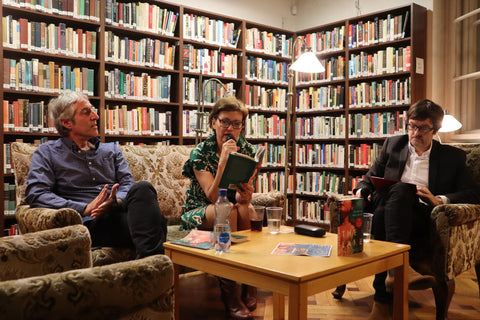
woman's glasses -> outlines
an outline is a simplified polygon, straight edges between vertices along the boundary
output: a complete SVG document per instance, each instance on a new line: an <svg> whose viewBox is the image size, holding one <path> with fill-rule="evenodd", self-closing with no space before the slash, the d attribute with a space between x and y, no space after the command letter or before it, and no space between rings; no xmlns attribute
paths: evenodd
<svg viewBox="0 0 480 320"><path fill-rule="evenodd" d="M234 129L241 129L243 126L243 122L241 121L233 121L222 119L218 119L221 127L225 128L229 128L231 124Z"/></svg>

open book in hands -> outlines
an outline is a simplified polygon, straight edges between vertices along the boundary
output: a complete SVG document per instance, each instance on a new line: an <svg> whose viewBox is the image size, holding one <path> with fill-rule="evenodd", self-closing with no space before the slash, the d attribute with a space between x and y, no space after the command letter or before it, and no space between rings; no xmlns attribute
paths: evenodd
<svg viewBox="0 0 480 320"><path fill-rule="evenodd" d="M265 152L265 147L260 146L257 151L254 158L240 153L234 152L230 153L223 173L219 184L219 188L236 189L234 187L240 183L247 183L254 173L257 168L259 168L263 160Z"/></svg>

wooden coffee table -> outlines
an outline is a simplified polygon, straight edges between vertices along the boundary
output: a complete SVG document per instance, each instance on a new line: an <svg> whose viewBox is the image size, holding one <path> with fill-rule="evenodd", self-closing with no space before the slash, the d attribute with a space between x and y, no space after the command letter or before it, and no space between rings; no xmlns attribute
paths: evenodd
<svg viewBox="0 0 480 320"><path fill-rule="evenodd" d="M175 288L175 317L179 320L179 266L184 266L260 288L273 292L273 311L274 319L285 319L285 296L288 296L288 319L299 320L307 319L307 300L310 295L390 269L395 269L394 297L394 319L407 319L408 315L407 292L407 274L409 263L409 256L408 251L411 246L374 240L364 244L364 252L344 257L337 257L337 235L328 233L323 238L316 238L290 233L281 233L273 236L264 228L262 232L241 231L235 233L248 236L249 241L232 245L229 253L218 254L214 249L206 250L177 245L165 242L165 254L170 257L174 264L175 274L174 284ZM330 257L319 257L272 255L271 252L279 242L300 243L304 244L308 243L324 245L332 245L332 251Z"/></svg>

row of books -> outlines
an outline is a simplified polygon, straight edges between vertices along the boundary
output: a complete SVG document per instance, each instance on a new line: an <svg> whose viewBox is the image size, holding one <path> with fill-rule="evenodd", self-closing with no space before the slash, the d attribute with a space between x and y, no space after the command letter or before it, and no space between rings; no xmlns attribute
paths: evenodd
<svg viewBox="0 0 480 320"><path fill-rule="evenodd" d="M296 220L299 221L309 222L316 223L327 223L331 221L330 212L324 200L320 200L314 201L296 198L295 202L296 210Z"/></svg>
<svg viewBox="0 0 480 320"><path fill-rule="evenodd" d="M262 86L250 84L245 84L245 105L251 110L278 111L282 112L286 112L287 108L288 99L287 98L287 89L278 87L276 88L267 88Z"/></svg>
<svg viewBox="0 0 480 320"><path fill-rule="evenodd" d="M7 48L20 49L45 53L84 58L96 59L97 55L96 41L97 31L85 31L82 29L75 29L71 27L67 27L65 23L60 23L57 25L50 23L30 21L24 18L16 20L10 15L2 17L2 26L4 31L3 46Z"/></svg>
<svg viewBox="0 0 480 320"><path fill-rule="evenodd" d="M306 89L302 89L297 91L297 103L296 110L297 112L331 110L338 109L343 109L345 101L345 90L344 86L340 85L328 85L330 86L316 87L310 87Z"/></svg>
<svg viewBox="0 0 480 320"><path fill-rule="evenodd" d="M48 105L42 101L36 102L31 102L27 99L20 99L10 102L7 100L3 100L3 127L5 132L33 132L56 133L56 130L54 126L53 121L48 110Z"/></svg>
<svg viewBox="0 0 480 320"><path fill-rule="evenodd" d="M203 121L203 125L200 127L206 130L209 130L208 122L208 118L207 117L200 119L198 119L198 111L196 110L183 110L182 117L183 136L187 136L194 137L196 134L196 130L198 126L197 120L198 121Z"/></svg>
<svg viewBox="0 0 480 320"><path fill-rule="evenodd" d="M127 37L121 37L116 35L111 31L105 31L105 61L110 61L116 63L131 64L139 66L163 68L172 70L174 68L176 45L170 45L168 42L157 39L145 38L138 40L130 39Z"/></svg>
<svg viewBox="0 0 480 320"><path fill-rule="evenodd" d="M170 102L171 75L159 76L154 77L149 75L148 73L141 73L141 75L135 75L133 71L131 72L125 73L116 68L111 71L105 71L105 96L108 98L123 98L137 100L141 100L161 102Z"/></svg>
<svg viewBox="0 0 480 320"><path fill-rule="evenodd" d="M343 168L345 161L345 146L340 144L296 144L295 149L296 166L322 167Z"/></svg>
<svg viewBox="0 0 480 320"><path fill-rule="evenodd" d="M163 35L174 36L179 14L154 4L143 2L118 2L114 0L105 0L105 22L114 26L118 26Z"/></svg>
<svg viewBox="0 0 480 320"><path fill-rule="evenodd" d="M349 189L347 190L347 194L352 195L354 194L353 191L358 185L360 181L364 179L365 176L363 175L359 175L361 176L349 176Z"/></svg>
<svg viewBox="0 0 480 320"><path fill-rule="evenodd" d="M306 45L312 48L313 52L321 54L338 51L340 50L344 50L345 46L345 25L335 27L331 30L325 30L311 33L301 36L305 41ZM299 56L301 47L299 47L296 52L296 56Z"/></svg>
<svg viewBox="0 0 480 320"><path fill-rule="evenodd" d="M381 75L383 74L410 71L411 67L411 47L409 46L397 48L388 47L384 50L380 50L374 53L361 52L358 54L351 54L349 61L349 78L353 78L370 76Z"/></svg>
<svg viewBox="0 0 480 320"><path fill-rule="evenodd" d="M88 95L94 96L94 70L86 67L72 67L68 65L64 65L60 66L52 61L44 63L35 58L30 60L22 59L19 60L4 58L4 80L3 85L5 89L12 89L26 91L30 91L52 93L58 93L67 90L82 92Z"/></svg>
<svg viewBox="0 0 480 320"><path fill-rule="evenodd" d="M260 58L262 57L247 56L246 63L246 67L245 76L247 80L254 81L259 81L272 83L277 84L288 85L288 64L285 62L279 62L275 60Z"/></svg>
<svg viewBox="0 0 480 320"><path fill-rule="evenodd" d="M320 172L312 171L305 172L296 172L296 193L302 195L314 195L319 196L333 194L343 194L345 185L345 176L337 173L324 171Z"/></svg>
<svg viewBox="0 0 480 320"><path fill-rule="evenodd" d="M213 19L205 16L201 16L194 14L184 13L183 18L183 38L217 45L236 48L241 32L240 26L235 26L234 22L225 22L219 19Z"/></svg>
<svg viewBox="0 0 480 320"><path fill-rule="evenodd" d="M319 59L325 69L325 71L321 73L304 73L296 72L296 83L301 85L306 84L313 84L325 82L345 79L345 56L339 56L337 57L332 57L328 59Z"/></svg>
<svg viewBox="0 0 480 320"><path fill-rule="evenodd" d="M105 109L105 134L128 135L172 136L172 112L170 111L161 112L152 107L140 107L129 109L128 110L127 105L117 105L113 106L107 105Z"/></svg>
<svg viewBox="0 0 480 320"><path fill-rule="evenodd" d="M3 0L3 4L15 7L26 8L35 11L43 12L51 14L67 16L77 19L87 20L99 22L100 20L100 0L53 0L49 1L33 0Z"/></svg>
<svg viewBox="0 0 480 320"><path fill-rule="evenodd" d="M361 113L349 115L349 131L350 137L362 138L379 137L385 137L402 134L406 134L406 111L394 111L392 112L383 112L363 114Z"/></svg>
<svg viewBox="0 0 480 320"><path fill-rule="evenodd" d="M18 226L18 224L11 224L9 228L5 228L3 234L3 236L10 236L19 235L20 233Z"/></svg>
<svg viewBox="0 0 480 320"><path fill-rule="evenodd" d="M7 216L15 216L16 198L15 191L16 189L15 184L10 184L12 183L5 182L4 185L4 215Z"/></svg>
<svg viewBox="0 0 480 320"><path fill-rule="evenodd" d="M264 171L266 172L260 172L257 176L255 183L255 192L259 193L278 192L284 192L284 185L285 173L282 171L274 171L270 172Z"/></svg>
<svg viewBox="0 0 480 320"><path fill-rule="evenodd" d="M185 44L184 46L182 60L184 72L185 71L206 74L216 76L229 77L236 78L238 70L238 56L235 54L228 54L220 50L216 50L205 48L196 48L190 44Z"/></svg>
<svg viewBox="0 0 480 320"><path fill-rule="evenodd" d="M375 81L369 83L365 82L359 83L349 88L349 95L350 99L349 104L349 108L357 108L381 106L385 106L405 104L409 104L411 100L411 77L395 80L389 79L385 79L377 82Z"/></svg>
<svg viewBox="0 0 480 320"><path fill-rule="evenodd" d="M284 159L285 155L285 145L281 144L274 144L266 142L267 143L262 143L257 145L265 147L265 151L264 158L262 163L262 167L283 167L285 163Z"/></svg>
<svg viewBox="0 0 480 320"><path fill-rule="evenodd" d="M231 95L235 95L235 91L233 82L224 83L223 85L215 81L211 81L205 80L204 83L204 90L205 96L203 97L204 105L212 106L218 99L228 94ZM183 77L183 103L190 104L199 104L199 79L191 77Z"/></svg>
<svg viewBox="0 0 480 320"><path fill-rule="evenodd" d="M245 124L245 134L246 138L253 138L258 139L260 138L271 139L275 138L280 139L284 139L286 134L286 120L277 115L267 115L255 113L251 113L248 117Z"/></svg>
<svg viewBox="0 0 480 320"><path fill-rule="evenodd" d="M297 117L295 124L295 135L296 139L318 139L335 138L344 139L346 130L345 115L341 115L339 116L323 116Z"/></svg>
<svg viewBox="0 0 480 320"><path fill-rule="evenodd" d="M373 20L365 21L359 21L355 24L350 24L348 27L348 47L353 48L375 44L405 38L405 32L408 32L407 25L409 10L404 14L392 16L390 13L383 19L377 16Z"/></svg>
<svg viewBox="0 0 480 320"><path fill-rule="evenodd" d="M266 31L262 31L255 27L246 30L246 37L245 35L246 42L245 46L246 50L254 51L263 53L267 54L276 55L284 57L291 57L292 43L292 37L288 37L284 34L280 34Z"/></svg>
<svg viewBox="0 0 480 320"><path fill-rule="evenodd" d="M382 147L379 143L375 143L369 144L363 143L359 145L348 145L349 151L348 150L349 156L349 168L357 168L368 169L373 163L380 153Z"/></svg>

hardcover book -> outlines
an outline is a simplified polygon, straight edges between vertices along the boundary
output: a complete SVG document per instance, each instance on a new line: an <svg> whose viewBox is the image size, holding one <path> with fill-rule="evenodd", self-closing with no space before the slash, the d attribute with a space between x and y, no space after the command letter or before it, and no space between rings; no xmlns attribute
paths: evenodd
<svg viewBox="0 0 480 320"><path fill-rule="evenodd" d="M363 217L363 198L352 198L350 199L346 199L338 200L338 226L337 230L338 248L338 256L345 256L364 251L363 250L363 235L362 231Z"/></svg>
<svg viewBox="0 0 480 320"><path fill-rule="evenodd" d="M227 162L225 169L223 173L219 184L219 188L235 189L235 186L241 183L245 183L249 181L249 180L255 172L256 168L260 166L263 160L265 152L265 147L260 146L258 150L255 155L255 159L247 155L235 152L230 153Z"/></svg>

